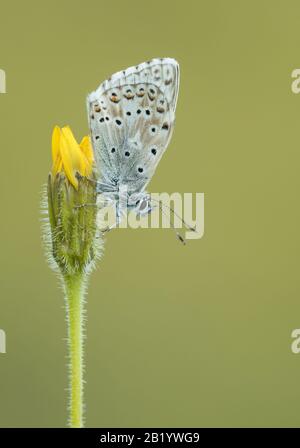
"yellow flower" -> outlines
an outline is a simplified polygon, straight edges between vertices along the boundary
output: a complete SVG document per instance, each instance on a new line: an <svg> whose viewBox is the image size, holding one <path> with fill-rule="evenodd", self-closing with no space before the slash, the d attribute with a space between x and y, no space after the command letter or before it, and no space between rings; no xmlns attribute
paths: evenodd
<svg viewBox="0 0 300 448"><path fill-rule="evenodd" d="M52 136L52 155L53 163L52 172L53 176L60 172L64 172L66 176L75 189L78 190L78 180L75 173L78 173L82 176L87 177L91 174L93 165L93 152L89 137L85 135L80 144L78 144L69 126L66 126L60 129L58 126L55 126Z"/></svg>
<svg viewBox="0 0 300 448"><path fill-rule="evenodd" d="M75 139L71 130L68 126L61 128L57 126L53 129L52 140L52 155L53 163L52 170L49 174L47 188L47 208L49 220L46 237L47 249L53 267L59 270L63 277L85 273L89 271L98 256L101 242L98 237L99 231L97 224L97 179L92 149L89 137L84 137L79 145Z"/></svg>

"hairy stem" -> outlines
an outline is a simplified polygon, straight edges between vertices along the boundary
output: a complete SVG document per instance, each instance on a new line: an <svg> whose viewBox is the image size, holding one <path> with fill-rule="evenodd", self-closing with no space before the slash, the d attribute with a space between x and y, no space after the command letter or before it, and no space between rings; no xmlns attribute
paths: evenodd
<svg viewBox="0 0 300 448"><path fill-rule="evenodd" d="M68 327L68 348L69 370L69 426L72 428L78 428L83 427L83 324L84 289L85 277L82 273L71 276L65 276L64 282L66 297L66 307Z"/></svg>

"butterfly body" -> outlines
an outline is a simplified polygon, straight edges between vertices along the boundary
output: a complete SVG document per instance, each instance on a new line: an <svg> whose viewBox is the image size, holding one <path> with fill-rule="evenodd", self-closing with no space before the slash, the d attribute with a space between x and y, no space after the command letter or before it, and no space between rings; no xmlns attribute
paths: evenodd
<svg viewBox="0 0 300 448"><path fill-rule="evenodd" d="M148 213L151 209L149 194L145 190L171 138L174 127L175 115L179 84L179 65L174 59L162 58L146 62L114 74L111 78L103 82L96 91L91 93L87 99L88 114L95 159L99 173L98 192L109 198L113 198L118 201L121 209L124 200L129 208L134 208L137 214ZM125 192L125 197L120 197Z"/></svg>

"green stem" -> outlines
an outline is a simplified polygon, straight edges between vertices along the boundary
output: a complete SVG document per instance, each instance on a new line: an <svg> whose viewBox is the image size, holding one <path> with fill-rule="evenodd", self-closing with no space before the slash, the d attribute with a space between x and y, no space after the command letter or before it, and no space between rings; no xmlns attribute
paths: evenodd
<svg viewBox="0 0 300 448"><path fill-rule="evenodd" d="M66 297L66 305L68 328L68 342L69 374L69 426L72 428L78 428L83 427L83 316L84 294L84 276L81 274L71 276L65 276L64 282Z"/></svg>

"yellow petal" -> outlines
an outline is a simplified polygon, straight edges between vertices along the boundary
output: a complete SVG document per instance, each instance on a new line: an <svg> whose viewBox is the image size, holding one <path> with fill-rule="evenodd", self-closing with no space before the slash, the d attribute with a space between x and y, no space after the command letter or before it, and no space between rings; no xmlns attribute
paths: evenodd
<svg viewBox="0 0 300 448"><path fill-rule="evenodd" d="M64 170L69 180L77 190L78 186L78 181L75 176L76 172L83 174L86 164L85 157L82 153L80 148L74 137L70 128L65 126L61 131L60 148L61 156Z"/></svg>
<svg viewBox="0 0 300 448"><path fill-rule="evenodd" d="M79 146L69 126L66 126L61 129L55 125L52 136L52 157L53 161L52 172L54 176L59 172L64 171L71 184L77 189L78 187L78 181L76 177L76 172L79 172L83 176L87 176L92 172L93 158L93 152L89 137L88 136L84 137Z"/></svg>
<svg viewBox="0 0 300 448"><path fill-rule="evenodd" d="M54 177L57 173L62 171L63 167L62 160L60 154L59 154L55 162L52 167L52 173Z"/></svg>
<svg viewBox="0 0 300 448"><path fill-rule="evenodd" d="M52 159L55 164L55 162L57 157L59 153L59 147L61 131L59 127L57 126L55 126L53 130L52 137Z"/></svg>
<svg viewBox="0 0 300 448"><path fill-rule="evenodd" d="M55 126L53 130L52 137L52 154L53 166L52 170L54 175L61 170L62 166L61 162L60 147L60 143L61 131L59 127Z"/></svg>
<svg viewBox="0 0 300 448"><path fill-rule="evenodd" d="M89 175L91 173L93 161L94 159L93 155L93 151L90 140L89 136L84 136L80 144L80 147L85 157L87 162L86 164L85 175Z"/></svg>

